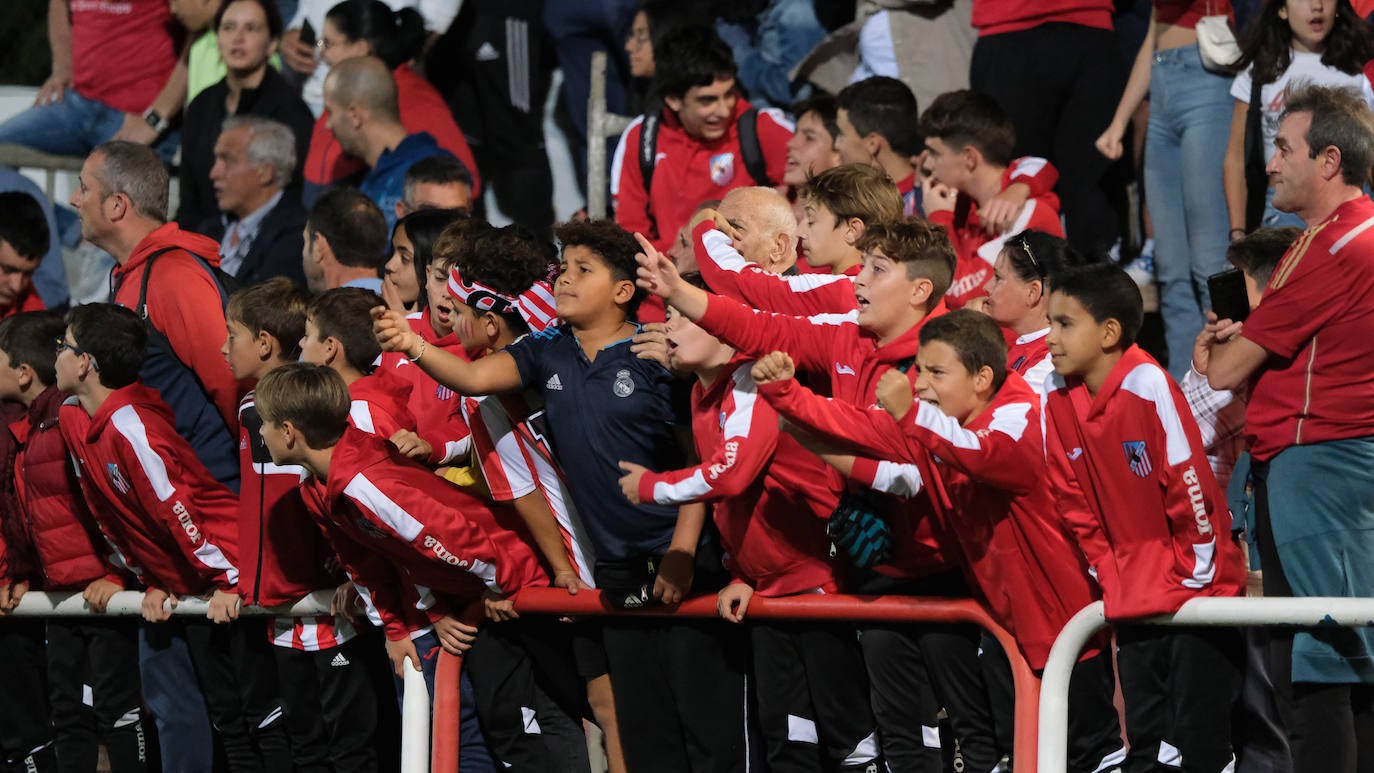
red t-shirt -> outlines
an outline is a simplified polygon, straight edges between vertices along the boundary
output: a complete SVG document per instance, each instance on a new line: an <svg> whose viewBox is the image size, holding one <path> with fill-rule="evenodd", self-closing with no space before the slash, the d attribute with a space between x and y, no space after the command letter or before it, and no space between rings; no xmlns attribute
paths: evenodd
<svg viewBox="0 0 1374 773"><path fill-rule="evenodd" d="M1155 19L1157 23L1184 27L1195 27L1202 17L1215 15L1227 15L1234 23L1234 14L1230 0L1155 0L1154 5Z"/></svg>
<svg viewBox="0 0 1374 773"><path fill-rule="evenodd" d="M73 85L78 94L125 112L142 113L151 105L166 82L177 61L177 26L166 0L70 0L72 38Z"/></svg>
<svg viewBox="0 0 1374 773"><path fill-rule="evenodd" d="M1374 435L1374 382L1369 379L1369 364L1374 353L1374 227L1374 203L1362 195L1338 207L1330 217L1306 230L1291 246L1276 269L1262 301L1244 324L1242 335L1272 354L1253 382L1246 417L1252 456L1265 461L1289 446Z"/></svg>
<svg viewBox="0 0 1374 773"><path fill-rule="evenodd" d="M972 10L972 24L982 36L1021 31L1049 23L1070 23L1112 31L1114 6L1111 0L1037 0L1031 3L1024 0L974 0Z"/></svg>

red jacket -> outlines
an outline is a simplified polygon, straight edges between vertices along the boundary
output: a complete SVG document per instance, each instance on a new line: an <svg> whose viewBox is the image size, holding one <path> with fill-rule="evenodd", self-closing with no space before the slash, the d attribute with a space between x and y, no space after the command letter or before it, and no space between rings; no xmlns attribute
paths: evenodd
<svg viewBox="0 0 1374 773"><path fill-rule="evenodd" d="M839 500L826 466L788 434L780 432L777 413L761 399L749 371L753 361L740 359L721 372L708 390L698 383L692 389L693 438L701 464L681 470L647 473L640 479L639 498L667 505L710 500L732 575L748 583L762 596L782 596L819 590L837 592L836 573L829 559L830 541L824 525Z"/></svg>
<svg viewBox="0 0 1374 773"><path fill-rule="evenodd" d="M64 439L79 463L79 473L87 500L104 534L148 585L179 595L201 595L217 589L235 592L238 580L236 544L239 498L211 477L186 441L175 432L171 410L152 389L137 383L114 391L91 417L73 400L61 408L60 425Z"/></svg>
<svg viewBox="0 0 1374 773"><path fill-rule="evenodd" d="M965 427L932 405L919 401L900 424L879 408L861 409L820 398L800 387L795 380L764 385L759 391L789 420L867 454L914 463L920 468L923 486L944 529L957 541L969 574L995 619L1014 635L1032 668L1043 668L1053 642L1070 617L1095 598L1083 559L1062 530L1051 489L1047 486L1039 413L1039 396L1017 375L1011 372L990 405Z"/></svg>
<svg viewBox="0 0 1374 773"><path fill-rule="evenodd" d="M454 391L440 384L420 367L414 365L404 354L397 352L383 352L376 372L385 371L411 384L407 406L418 427L417 433L434 448L429 461L437 465L451 460L467 447L468 425L463 419L459 399ZM431 309L427 308L422 312L407 315L411 328L426 341L429 346L440 348L460 358L469 359L457 336L451 333L442 337L436 335L431 320Z"/></svg>
<svg viewBox="0 0 1374 773"><path fill-rule="evenodd" d="M696 225L691 237L696 260L702 277L713 292L740 300L752 307L766 311L802 316L833 313L838 314L854 311L857 307L854 291L854 278L862 267L858 264L842 274L809 273L786 276L769 272L746 260L734 247L730 239L708 220Z"/></svg>
<svg viewBox="0 0 1374 773"><path fill-rule="evenodd" d="M386 370L379 369L371 375L365 376L348 385L351 402L349 420L351 425L365 432L377 435L388 441L399 429L416 431L416 421L409 408L411 385L409 381Z"/></svg>
<svg viewBox="0 0 1374 773"><path fill-rule="evenodd" d="M954 281L944 297L952 310L961 307L968 301L986 294L984 287L991 278L993 265L1006 239L1030 228L1060 237L1064 235L1058 212L1059 204L1057 196L1048 192L1037 192L1034 188L1013 226L1001 236L993 237L984 230L978 217L977 206L966 194L960 194L954 211L944 210L930 213L927 219L948 229L958 258ZM1042 159L1022 159L1003 173L1002 190L1017 182L1031 184L1026 175L1036 167L1033 161L1048 166Z"/></svg>
<svg viewBox="0 0 1374 773"><path fill-rule="evenodd" d="M473 179L473 198L481 193L479 171L473 154L444 99L429 82L414 72L408 63L393 71L396 82L401 122L408 135L427 131L444 150L451 152L469 171ZM339 182L366 170L367 166L362 160L344 154L338 141L326 125L326 117L322 114L315 123L304 168L304 177L308 182L326 186Z"/></svg>
<svg viewBox="0 0 1374 773"><path fill-rule="evenodd" d="M241 571L238 588L246 603L268 606L290 603L315 590L337 586L342 578L328 568L333 561L333 552L310 520L300 488L309 473L301 466L280 466L273 463L259 432L263 422L255 406L254 393L250 391L239 404L241 483L238 517L238 545Z"/></svg>
<svg viewBox="0 0 1374 773"><path fill-rule="evenodd" d="M225 337L226 325L219 288L209 273L192 258L178 250L156 257L154 274L150 279L146 298L149 321L166 336L177 357L194 373L232 433L237 426L238 384L219 352ZM136 308L147 258L155 251L168 247L180 247L196 254L214 266L219 264L219 243L169 223L155 230L138 245L125 264L114 268L112 277L118 286L113 302L131 308Z"/></svg>
<svg viewBox="0 0 1374 773"><path fill-rule="evenodd" d="M706 331L735 347L743 356L760 357L778 349L787 352L794 359L797 369L827 379L832 399L865 408L875 403L877 382L885 371L916 356L920 324L880 348L872 335L858 326L849 315L832 315L822 320L757 312L732 299L711 294L706 312L697 323ZM892 534L894 549L889 573L915 578L949 566L933 528L919 499L908 503L895 503L887 518ZM883 492L908 496L914 494L912 471L882 460L858 457L850 477L858 483ZM925 319L945 313L940 303ZM914 380L914 368L907 373Z"/></svg>
<svg viewBox="0 0 1374 773"><path fill-rule="evenodd" d="M31 282L17 297L15 302L5 307L0 307L0 320L4 319L22 312L46 310L46 307L34 286Z"/></svg>
<svg viewBox="0 0 1374 773"><path fill-rule="evenodd" d="M1044 403L1045 439L1051 486L1064 519L1073 532L1101 586L1108 619L1121 620L1175 612L1186 600L1200 596L1235 596L1244 592L1245 580L1241 554L1231 538L1231 518L1224 494L1213 478L1196 423L1179 388L1147 353L1133 345L1113 368L1095 397L1080 380L1054 375Z"/></svg>
<svg viewBox="0 0 1374 773"><path fill-rule="evenodd" d="M1008 370L1015 372L1023 377L1028 385L1038 394L1044 394L1046 380L1053 371L1053 366L1047 346L1048 327L1041 330L1021 336L1002 328L1008 339Z"/></svg>
<svg viewBox="0 0 1374 773"><path fill-rule="evenodd" d="M737 130L737 120L751 106L740 97L726 134L717 140L707 142L688 135L672 110L663 109L657 137L657 153L652 180L652 191L646 196L638 155L643 117L634 120L622 135L615 151L610 175L616 220L626 231L643 233L659 250L666 250L682 225L687 224L698 202L721 199L731 190L756 184L744 165ZM766 163L769 179L781 183L785 169L786 144L794 132L791 123L777 110L759 110L757 122L759 142Z"/></svg>
<svg viewBox="0 0 1374 773"><path fill-rule="evenodd" d="M521 535L500 525L492 510L479 499L404 457L387 441L350 427L334 448L320 511L315 512L343 539L334 540L345 565L361 584L372 590L372 599L387 625L387 635L394 640L404 637L406 625L397 623L409 613L399 605L398 578L451 597L459 608L480 598L485 590L508 595L527 587L547 587L550 579ZM425 610L432 620L450 612L448 604L438 599Z"/></svg>
<svg viewBox="0 0 1374 773"><path fill-rule="evenodd" d="M103 577L123 585L123 577L112 568L105 556L110 552L82 496L70 455L59 428L59 409L66 395L52 385L35 399L22 418L10 424L3 440L14 447L13 463L14 507L6 515L5 535L17 534L21 545L11 538L0 549L0 560L5 580L28 581L44 591L82 590L93 581ZM24 572L13 572L20 567L11 564L10 557L23 554L35 557L37 565Z"/></svg>

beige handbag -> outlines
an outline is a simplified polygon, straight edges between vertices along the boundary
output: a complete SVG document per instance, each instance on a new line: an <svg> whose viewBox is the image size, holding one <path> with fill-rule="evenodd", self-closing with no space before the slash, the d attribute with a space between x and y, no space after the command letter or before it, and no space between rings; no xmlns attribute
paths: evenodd
<svg viewBox="0 0 1374 773"><path fill-rule="evenodd" d="M1209 1L1207 7L1208 14L1199 20L1196 26L1199 52L1204 68L1212 73L1228 75L1233 74L1230 68L1241 56L1240 48L1226 14L1211 15L1212 5Z"/></svg>

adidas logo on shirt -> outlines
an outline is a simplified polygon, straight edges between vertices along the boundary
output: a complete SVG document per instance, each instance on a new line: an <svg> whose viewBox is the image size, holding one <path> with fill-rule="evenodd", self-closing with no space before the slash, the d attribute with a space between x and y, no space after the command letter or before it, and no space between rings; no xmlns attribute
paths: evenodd
<svg viewBox="0 0 1374 773"><path fill-rule="evenodd" d="M330 667L344 667L350 665L350 661L339 651L330 662Z"/></svg>
<svg viewBox="0 0 1374 773"><path fill-rule="evenodd" d="M562 391L563 387L559 378L558 374L553 374L547 381L545 386L546 390L555 391Z"/></svg>

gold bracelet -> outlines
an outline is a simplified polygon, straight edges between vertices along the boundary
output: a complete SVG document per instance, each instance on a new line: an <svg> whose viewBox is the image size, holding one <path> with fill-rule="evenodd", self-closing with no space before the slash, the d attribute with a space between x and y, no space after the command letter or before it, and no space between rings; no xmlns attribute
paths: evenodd
<svg viewBox="0 0 1374 773"><path fill-rule="evenodd" d="M417 363L421 359L427 348L427 341L422 338L421 341L421 346L419 352L413 357L408 357L408 360L412 363Z"/></svg>

